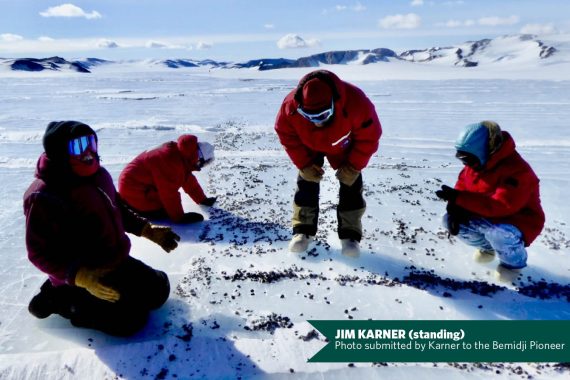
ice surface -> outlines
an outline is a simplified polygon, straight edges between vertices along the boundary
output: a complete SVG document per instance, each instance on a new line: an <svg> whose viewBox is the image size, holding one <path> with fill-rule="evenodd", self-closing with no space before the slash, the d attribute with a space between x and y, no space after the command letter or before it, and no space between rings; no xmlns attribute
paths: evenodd
<svg viewBox="0 0 570 380"><path fill-rule="evenodd" d="M286 247L291 234L289 224L296 172L272 131L276 113L284 97L308 69L262 73L245 70L207 71L198 69L97 72L87 75L25 75L0 77L0 288L0 379L128 378L282 378L293 374L305 378L513 378L519 364L473 366L392 363L388 364L311 364L306 361L324 345L323 336L303 341L312 329L307 319L570 319L570 207L567 200L570 183L570 81L564 80L514 79L451 79L455 74L437 67L416 75L430 80L388 80L382 63L372 67L330 67L362 88L375 104L384 129L379 151L363 174L368 209L364 221L365 234L359 260L342 257L336 231L335 209L338 185L329 166L322 183L320 228L314 249L301 256L288 253ZM71 328L68 322L56 316L38 322L27 313L27 304L46 277L26 260L21 195L32 181L36 160L42 150L41 137L49 120L77 119L90 124L99 134L102 162L116 181L123 166L139 152L187 132L216 145L216 161L197 175L208 195L218 195L219 202L212 209L201 208L184 196L186 211L202 211L208 219L199 226L172 226L183 237L179 248L168 255L150 242L133 236L132 255L168 273L172 284L171 300L154 314L146 330L130 339L111 338L95 331ZM520 151L541 178L542 203L547 216L546 229L529 250L529 265L521 281L509 286L496 283L490 274L497 263L482 265L472 262L472 249L448 237L439 224L445 206L433 193L443 184L453 184L461 165L453 157L453 143L462 125L486 119L495 120L515 137ZM538 364L520 364L522 370L536 378L564 378L569 372ZM501 77L501 73L481 73L481 77Z"/></svg>

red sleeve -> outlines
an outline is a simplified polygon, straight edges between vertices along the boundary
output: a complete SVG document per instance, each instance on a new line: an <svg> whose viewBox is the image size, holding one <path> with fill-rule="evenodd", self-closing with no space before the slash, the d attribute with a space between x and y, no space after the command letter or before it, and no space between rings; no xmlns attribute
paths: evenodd
<svg viewBox="0 0 570 380"><path fill-rule="evenodd" d="M291 160L297 168L302 169L312 163L312 157L311 150L306 147L301 141L296 131L289 121L289 117L286 110L287 106L287 102L284 102L281 107L276 119L275 130L281 143L284 147Z"/></svg>
<svg viewBox="0 0 570 380"><path fill-rule="evenodd" d="M206 199L206 196L196 177L192 174L189 174L188 178L183 186L183 190L190 196L195 203L199 204Z"/></svg>
<svg viewBox="0 0 570 380"><path fill-rule="evenodd" d="M464 190L466 189L465 182L465 173L466 169L464 168L463 168L460 173L458 177L457 181L454 188L457 190Z"/></svg>
<svg viewBox="0 0 570 380"><path fill-rule="evenodd" d="M348 157L348 161L356 170L362 170L368 163L373 154L377 151L382 131L381 125L373 104L359 89L358 98L353 101L357 102L358 110L355 114L357 118L352 133L353 145Z"/></svg>
<svg viewBox="0 0 570 380"><path fill-rule="evenodd" d="M30 262L43 272L57 279L62 282L73 284L74 279L78 264L72 260L73 255L67 250L70 248L61 243L67 241L62 234L64 227L61 223L59 218L63 214L62 206L58 204L49 196L39 194L34 197L26 211L26 245Z"/></svg>
<svg viewBox="0 0 570 380"><path fill-rule="evenodd" d="M484 217L503 217L512 215L519 211L527 204L532 193L531 189L536 187L535 179L527 173L522 172L508 176L510 181L516 181L516 186L506 183L501 183L491 195L464 191L460 191L456 200L456 204L468 210L478 214Z"/></svg>
<svg viewBox="0 0 570 380"><path fill-rule="evenodd" d="M133 210L124 202L119 193L116 193L116 202L121 213L122 218L124 227L126 232L132 233L137 236L141 236L142 231L145 226L148 222L148 220L138 214Z"/></svg>

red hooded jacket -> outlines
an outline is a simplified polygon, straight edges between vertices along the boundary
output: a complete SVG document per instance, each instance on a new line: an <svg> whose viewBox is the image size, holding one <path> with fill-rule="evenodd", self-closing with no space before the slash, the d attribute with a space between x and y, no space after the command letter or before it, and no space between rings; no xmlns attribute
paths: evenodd
<svg viewBox="0 0 570 380"><path fill-rule="evenodd" d="M515 142L507 132L503 131L503 143L497 152L491 155L482 171L476 171L466 165L460 173L455 189L460 190L456 200L457 205L494 223L505 223L514 225L522 232L525 245L529 246L542 231L545 220L545 216L541 206L539 188L539 180L530 166L518 153L515 149Z"/></svg>
<svg viewBox="0 0 570 380"><path fill-rule="evenodd" d="M281 142L292 161L300 170L310 165L319 153L324 154L334 170L347 163L356 169L361 170L366 167L372 155L377 151L382 129L374 106L362 91L355 86L341 80L332 72L321 70L317 72L325 76L334 85L333 94L335 112L332 120L326 126L318 127L304 118L297 110L299 103L295 98L297 91L315 72L310 73L299 81L299 86L285 97L276 119L275 129Z"/></svg>
<svg viewBox="0 0 570 380"><path fill-rule="evenodd" d="M177 142L172 141L165 143L158 147L141 153L125 167L119 178L119 192L126 203L137 210L145 212L164 209L171 219L177 223L184 215L179 189L181 188L199 205L206 197L199 183L191 171L198 170L198 141L196 136L190 135L181 135Z"/></svg>
<svg viewBox="0 0 570 380"><path fill-rule="evenodd" d="M117 265L129 255L131 244L126 232L131 232L140 237L143 228L148 221L134 213L122 202L117 193L110 175L102 166L93 176L82 178L78 177L49 160L44 152L38 161L36 173L37 178L30 186L24 196L24 211L26 218L26 243L29 260L39 269L48 274L51 281L56 287L65 283L74 285L76 272L81 267L93 268Z"/></svg>

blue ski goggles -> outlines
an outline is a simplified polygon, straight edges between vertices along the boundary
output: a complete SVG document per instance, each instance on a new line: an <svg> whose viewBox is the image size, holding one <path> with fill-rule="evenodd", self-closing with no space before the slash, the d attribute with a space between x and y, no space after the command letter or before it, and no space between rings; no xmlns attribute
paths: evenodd
<svg viewBox="0 0 570 380"><path fill-rule="evenodd" d="M324 123L328 121L332 117L334 113L334 101L331 102L331 107L319 113L309 113L305 111L300 107L297 108L297 111L306 119L312 123L317 124Z"/></svg>
<svg viewBox="0 0 570 380"><path fill-rule="evenodd" d="M79 156L83 154L89 147L93 153L97 153L97 141L95 135L91 134L92 135L83 136L75 138L69 141L68 146L68 152L70 156Z"/></svg>

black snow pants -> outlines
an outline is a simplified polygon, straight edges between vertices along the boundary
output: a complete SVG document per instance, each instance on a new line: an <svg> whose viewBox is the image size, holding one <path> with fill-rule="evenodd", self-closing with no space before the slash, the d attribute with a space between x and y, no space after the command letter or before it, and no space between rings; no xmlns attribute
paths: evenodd
<svg viewBox="0 0 570 380"><path fill-rule="evenodd" d="M152 268L141 261L129 256L118 268L105 276L101 281L115 289L120 293L120 300L114 303L99 299L83 288L67 285L54 287L48 279L42 286L40 294L34 297L30 304L30 312L37 316L33 309L39 304L51 309L47 314L56 313L69 320L75 326L96 329L115 336L129 336L144 328L148 319L149 311L160 307L168 298L170 290L170 284L166 273Z"/></svg>

